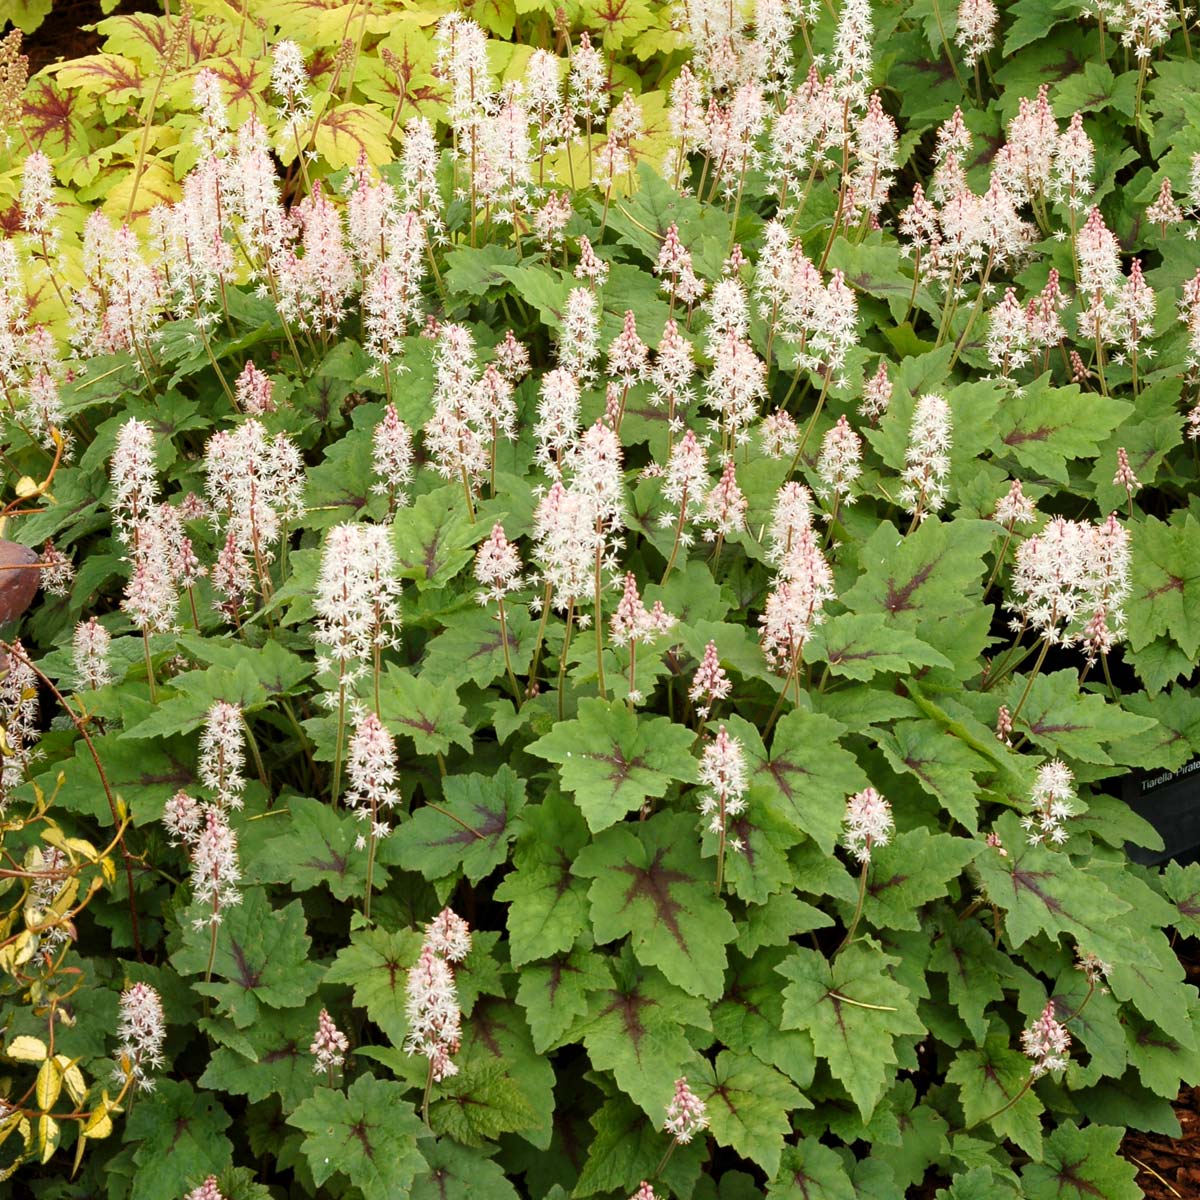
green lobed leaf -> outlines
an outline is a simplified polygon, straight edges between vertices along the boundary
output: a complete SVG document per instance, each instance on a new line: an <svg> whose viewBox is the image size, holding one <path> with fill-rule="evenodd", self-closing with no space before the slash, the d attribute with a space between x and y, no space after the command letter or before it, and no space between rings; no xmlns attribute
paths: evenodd
<svg viewBox="0 0 1200 1200"><path fill-rule="evenodd" d="M302 1148L315 1182L320 1186L337 1173L345 1175L362 1193L365 1200L386 1200L399 1194L407 1194L415 1178L429 1170L417 1141L429 1134L405 1096L404 1086L361 1074L344 1094L324 1087L289 1115L287 1122L306 1133Z"/></svg>
<svg viewBox="0 0 1200 1200"><path fill-rule="evenodd" d="M299 899L279 910L273 909L263 888L249 888L243 894L241 903L223 912L217 935L212 975L226 981L197 985L197 989L218 999L220 1013L230 1018L238 1028L246 1028L262 1018L263 1010L300 1007L314 992L323 969L309 959L310 944L302 905ZM182 946L171 955L172 962L183 975L204 973L209 957L209 926L207 922L198 930L189 923L184 928Z"/></svg>
<svg viewBox="0 0 1200 1200"><path fill-rule="evenodd" d="M1141 1190L1135 1182L1136 1168L1118 1154L1123 1130L1109 1126L1095 1125L1080 1129L1073 1121L1065 1121L1047 1137L1042 1158L1025 1166L1020 1174L1023 1193L1027 1200L1080 1200L1102 1196L1107 1200L1139 1200Z"/></svg>
<svg viewBox="0 0 1200 1200"><path fill-rule="evenodd" d="M324 982L346 984L352 987L355 1006L365 1009L370 1019L382 1029L394 1045L401 1045L407 1033L406 1000L407 973L418 959L423 936L414 930L389 931L377 928L354 931L348 944L340 950L325 974Z"/></svg>
<svg viewBox="0 0 1200 1200"><path fill-rule="evenodd" d="M740 1154L760 1165L770 1178L778 1171L785 1139L791 1130L790 1114L797 1109L812 1106L802 1093L781 1074L752 1055L727 1050L721 1052L713 1063L704 1062L703 1074L697 1074L694 1088L707 1107L712 1135L718 1144L731 1146Z"/></svg>
<svg viewBox="0 0 1200 1200"><path fill-rule="evenodd" d="M565 797L553 793L543 804L526 807L519 813L517 841L513 851L514 870L504 877L494 894L497 900L507 902L507 923L511 961L517 968L535 958L547 958L569 950L587 926L587 883L571 873L573 857L589 840L582 816Z"/></svg>
<svg viewBox="0 0 1200 1200"><path fill-rule="evenodd" d="M891 970L899 961L873 946L856 941L839 954L832 964L817 951L797 947L775 970L789 981L784 989L783 1028L807 1030L819 1060L824 1060L833 1076L846 1088L864 1119L869 1118L885 1089L890 1066L898 1061L895 1040L900 1035L925 1032L908 989L891 977Z"/></svg>
<svg viewBox="0 0 1200 1200"><path fill-rule="evenodd" d="M661 813L635 826L606 830L577 855L572 873L594 879L589 891L593 935L601 945L627 935L638 961L660 968L668 980L694 995L716 998L723 991L726 960L725 945L737 937L733 921L713 891L712 872L700 859L695 820L681 814Z"/></svg>
<svg viewBox="0 0 1200 1200"><path fill-rule="evenodd" d="M574 794L593 834L608 828L650 797L662 797L674 781L691 782L696 778L696 763L691 753L693 737L686 729L661 717L638 717L622 702L587 698L580 702L578 719L557 724L552 731L528 747L530 753L559 765L562 787Z"/></svg>
<svg viewBox="0 0 1200 1200"><path fill-rule="evenodd" d="M452 745L458 745L469 751L472 747L471 733L462 721L466 711L458 701L456 689L452 681L434 684L403 670L390 666L384 675L381 688L381 717L386 724L400 734L412 740L419 754L435 755L448 753Z"/></svg>
<svg viewBox="0 0 1200 1200"><path fill-rule="evenodd" d="M779 1170L768 1187L767 1200L852 1200L859 1195L836 1152L813 1138L805 1138L784 1150Z"/></svg>
<svg viewBox="0 0 1200 1200"><path fill-rule="evenodd" d="M525 785L507 765L501 765L492 777L476 774L449 777L443 781L444 801L419 808L392 836L389 852L406 869L421 872L428 880L442 878L458 868L475 884L507 859L508 843L515 835L514 820L525 804Z"/></svg>

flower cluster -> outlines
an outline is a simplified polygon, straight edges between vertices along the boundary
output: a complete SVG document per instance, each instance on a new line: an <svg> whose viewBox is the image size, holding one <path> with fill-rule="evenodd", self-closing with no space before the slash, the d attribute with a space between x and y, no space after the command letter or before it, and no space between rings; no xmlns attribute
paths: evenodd
<svg viewBox="0 0 1200 1200"><path fill-rule="evenodd" d="M453 965L462 961L470 950L471 940L467 924L447 907L428 925L418 961L408 974L406 994L406 1011L409 1029L404 1045L407 1055L420 1054L429 1059L430 1079L437 1083L459 1071L452 1058L461 1045L461 1018L454 978Z"/></svg>
<svg viewBox="0 0 1200 1200"><path fill-rule="evenodd" d="M1055 1002L1051 999L1046 1005L1041 1015L1021 1036L1022 1050L1032 1061L1030 1069L1034 1078L1066 1068L1071 1042L1070 1032L1056 1018Z"/></svg>
<svg viewBox="0 0 1200 1200"><path fill-rule="evenodd" d="M122 992L119 1001L117 1032L118 1042L115 1077L125 1086L132 1086L141 1091L153 1091L155 1082L149 1073L164 1066L165 1058L162 1052L166 1034L166 1027L161 999L157 990L148 984L137 982Z"/></svg>
<svg viewBox="0 0 1200 1200"><path fill-rule="evenodd" d="M677 1145L687 1144L699 1132L708 1127L708 1119L706 1105L689 1088L686 1077L682 1077L676 1080L674 1094L666 1109L665 1129L670 1133Z"/></svg>
<svg viewBox="0 0 1200 1200"><path fill-rule="evenodd" d="M844 820L845 830L845 847L862 863L869 864L873 848L887 845L894 829L894 822L889 802L874 787L868 787L848 798Z"/></svg>
<svg viewBox="0 0 1200 1200"><path fill-rule="evenodd" d="M345 1035L338 1028L327 1010L323 1007L319 1013L318 1027L309 1051L314 1057L313 1071L318 1074L330 1072L344 1063L345 1054L349 1047L349 1042Z"/></svg>
<svg viewBox="0 0 1200 1200"><path fill-rule="evenodd" d="M1063 844L1069 835L1064 821L1076 813L1073 773L1061 760L1055 759L1039 767L1032 790L1032 811L1021 818L1022 827L1028 831L1030 845L1046 843L1057 846Z"/></svg>

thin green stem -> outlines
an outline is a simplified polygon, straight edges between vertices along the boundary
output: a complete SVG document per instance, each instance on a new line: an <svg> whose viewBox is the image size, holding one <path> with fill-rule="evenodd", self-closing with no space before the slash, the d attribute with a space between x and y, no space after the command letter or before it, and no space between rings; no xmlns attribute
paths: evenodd
<svg viewBox="0 0 1200 1200"><path fill-rule="evenodd" d="M865 848L868 856L863 862L860 874L857 901L855 910L845 936L832 957L836 958L851 942L856 932L864 908L867 880L870 865L869 854L871 840L868 836Z"/></svg>
<svg viewBox="0 0 1200 1200"><path fill-rule="evenodd" d="M1014 724L1030 694L1033 684L1043 664L1049 649L1050 643L1049 638L1043 638L1042 646L1040 652L1026 683L1025 687L1018 703L1011 715L1011 720Z"/></svg>

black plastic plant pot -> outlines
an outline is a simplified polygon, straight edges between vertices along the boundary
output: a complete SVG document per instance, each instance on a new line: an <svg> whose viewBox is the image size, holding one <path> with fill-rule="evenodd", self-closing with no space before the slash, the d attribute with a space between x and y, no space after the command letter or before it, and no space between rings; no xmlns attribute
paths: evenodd
<svg viewBox="0 0 1200 1200"><path fill-rule="evenodd" d="M1177 771L1134 772L1125 779L1122 788L1122 797L1135 812L1154 827L1165 844L1159 852L1127 843L1127 851L1131 859L1144 865L1156 865L1171 859L1192 860L1200 849L1200 756L1196 756Z"/></svg>

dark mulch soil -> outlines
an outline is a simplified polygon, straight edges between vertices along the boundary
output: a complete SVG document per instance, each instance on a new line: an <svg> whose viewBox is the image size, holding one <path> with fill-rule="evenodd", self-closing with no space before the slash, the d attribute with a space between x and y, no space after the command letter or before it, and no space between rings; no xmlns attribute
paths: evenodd
<svg viewBox="0 0 1200 1200"><path fill-rule="evenodd" d="M43 67L61 58L70 59L96 53L102 40L99 34L82 28L102 20L104 16L139 11L162 12L161 4L156 4L151 0L122 0L112 14L104 14L98 0L55 0L54 6L39 28L24 38L21 49L29 58L31 76Z"/></svg>
<svg viewBox="0 0 1200 1200"><path fill-rule="evenodd" d="M1150 1200L1177 1200L1184 1198L1200 1197L1200 1088L1185 1088L1177 1099L1175 1109L1182 1131L1180 1137L1173 1139L1158 1135L1131 1131L1123 1140L1123 1153L1138 1169L1137 1182Z"/></svg>

